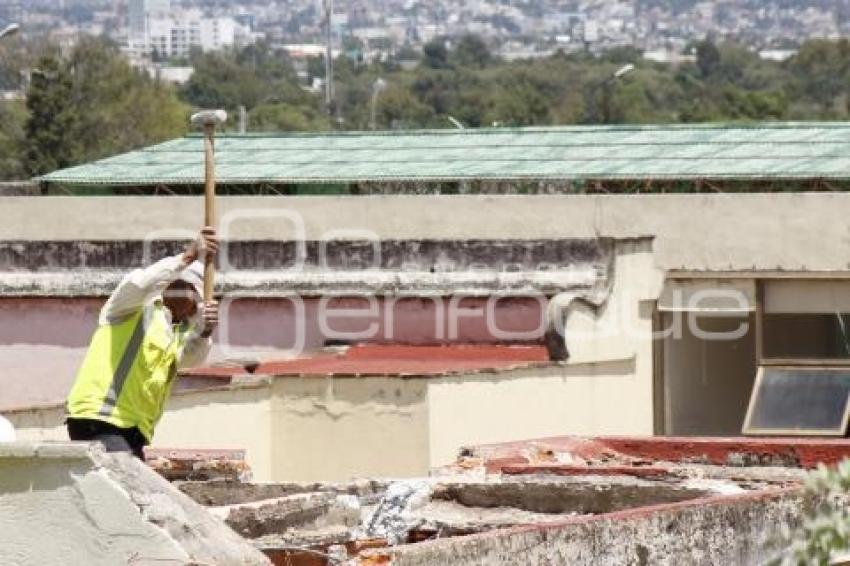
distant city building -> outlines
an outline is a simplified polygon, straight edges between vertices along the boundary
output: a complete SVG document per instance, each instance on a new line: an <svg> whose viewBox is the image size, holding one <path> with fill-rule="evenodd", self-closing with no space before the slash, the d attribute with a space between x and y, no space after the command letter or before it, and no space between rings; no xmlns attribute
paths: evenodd
<svg viewBox="0 0 850 566"><path fill-rule="evenodd" d="M163 57L186 57L192 48L197 48L203 51L211 51L231 46L236 43L237 33L242 27L232 18L212 18L204 17L200 11L188 11L173 14L169 17L150 20L148 40L149 50Z"/></svg>
<svg viewBox="0 0 850 566"><path fill-rule="evenodd" d="M154 77L165 82L176 84L184 84L189 81L194 73L194 68L186 66L163 66L154 68Z"/></svg>
<svg viewBox="0 0 850 566"><path fill-rule="evenodd" d="M696 62L696 56L692 54L683 54L679 52L666 49L657 49L653 50L648 50L643 53L644 59L650 60L659 63L671 64L694 63Z"/></svg>
<svg viewBox="0 0 850 566"><path fill-rule="evenodd" d="M148 42L150 21L152 18L165 17L171 13L171 0L129 0L128 5L128 35L131 46L146 46Z"/></svg>
<svg viewBox="0 0 850 566"><path fill-rule="evenodd" d="M237 36L243 32L243 27L233 17L208 17L199 10L172 10L171 0L130 0L128 8L128 47L145 55L154 54L166 58L187 56L192 48L197 48L203 51L215 50L234 45L237 41Z"/></svg>

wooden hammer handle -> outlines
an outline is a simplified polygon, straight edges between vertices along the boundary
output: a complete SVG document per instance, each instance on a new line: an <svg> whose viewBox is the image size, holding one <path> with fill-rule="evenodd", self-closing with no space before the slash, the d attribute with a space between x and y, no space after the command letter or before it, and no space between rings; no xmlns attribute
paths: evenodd
<svg viewBox="0 0 850 566"><path fill-rule="evenodd" d="M204 225L216 228L215 192L216 188L215 177L215 158L214 139L215 125L209 124L204 126L205 176L205 208ZM203 298L205 302L212 300L215 282L215 263L211 254L206 254L204 270L204 294Z"/></svg>

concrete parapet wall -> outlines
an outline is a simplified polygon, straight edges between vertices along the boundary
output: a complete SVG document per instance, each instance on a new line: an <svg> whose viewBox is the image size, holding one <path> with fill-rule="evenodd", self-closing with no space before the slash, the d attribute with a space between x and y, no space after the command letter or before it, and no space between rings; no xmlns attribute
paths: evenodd
<svg viewBox="0 0 850 566"><path fill-rule="evenodd" d="M403 546L390 550L368 551L361 556L360 564L385 564L395 566L429 566L434 564L506 566L520 563L526 565L563 564L600 566L629 564L646 565L717 564L754 565L768 563L782 548L779 538L781 525L798 525L804 503L801 492L794 489L701 499L624 511L593 517L582 517L554 524L525 526L458 538L438 540Z"/></svg>
<svg viewBox="0 0 850 566"><path fill-rule="evenodd" d="M344 293L387 295L442 295L454 293L487 295L498 292L532 292L553 294L570 288L592 294L594 287L605 285L616 244L611 238L497 241L487 240L422 240L248 241L224 241L219 259L218 287L220 292L259 296L339 294ZM171 240L127 241L0 241L0 294L7 296L61 296L82 297L107 295L128 271L182 251L186 241Z"/></svg>
<svg viewBox="0 0 850 566"><path fill-rule="evenodd" d="M850 193L806 193L724 194L494 196L480 195L325 197L220 197L222 228L234 240L311 240L362 239L365 232L380 239L414 240L427 239L481 239L504 240L656 236L656 263L664 270L725 271L775 270L790 271L850 271L846 210L850 209ZM161 238L178 238L202 225L202 199L195 197L0 197L0 240L31 241L82 240L144 240L157 231Z"/></svg>

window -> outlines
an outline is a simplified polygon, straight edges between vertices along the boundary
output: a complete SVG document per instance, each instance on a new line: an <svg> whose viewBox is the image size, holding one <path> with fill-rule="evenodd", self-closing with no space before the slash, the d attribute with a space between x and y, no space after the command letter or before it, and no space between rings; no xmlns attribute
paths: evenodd
<svg viewBox="0 0 850 566"><path fill-rule="evenodd" d="M848 400L850 396L850 368L804 367L789 367L768 366L759 368L743 429L744 434L783 435L844 436L847 430L848 420Z"/></svg>

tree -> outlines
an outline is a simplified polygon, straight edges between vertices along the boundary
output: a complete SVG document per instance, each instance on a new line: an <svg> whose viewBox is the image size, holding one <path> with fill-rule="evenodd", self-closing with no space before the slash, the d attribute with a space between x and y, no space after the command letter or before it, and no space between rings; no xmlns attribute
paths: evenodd
<svg viewBox="0 0 850 566"><path fill-rule="evenodd" d="M37 62L27 94L27 107L29 114L25 127L24 160L26 172L31 176L37 176L76 163L81 153L80 140L77 136L79 121L79 115L74 105L74 88L73 79L67 69L59 60L57 55L41 57Z"/></svg>
<svg viewBox="0 0 850 566"><path fill-rule="evenodd" d="M267 44L260 43L240 49L195 55L191 60L195 71L191 78L180 90L181 97L192 106L206 108L223 108L234 112L240 106L245 106L249 111L262 104L280 102L296 106L317 103L316 97L305 92L301 87L296 73L288 57L271 49ZM311 67L311 73L318 73L318 65Z"/></svg>
<svg viewBox="0 0 850 566"><path fill-rule="evenodd" d="M172 89L131 68L115 45L93 38L83 38L66 59L55 53L41 58L36 65L27 97L28 116L25 128L24 159L27 171L33 175L42 174L56 169L134 149L181 135L187 130L188 108L177 99Z"/></svg>
<svg viewBox="0 0 850 566"><path fill-rule="evenodd" d="M78 116L76 134L82 146L82 158L87 160L100 158L181 136L187 131L189 109L177 99L172 88L129 66L116 45L89 37L76 45L66 63L73 77L75 93L74 106Z"/></svg>
<svg viewBox="0 0 850 566"><path fill-rule="evenodd" d="M249 128L253 131L277 132L294 131L322 131L330 129L330 124L327 116L317 108L306 106L298 106L285 103L276 103L274 104L264 104L257 107L250 112L248 116Z"/></svg>
<svg viewBox="0 0 850 566"><path fill-rule="evenodd" d="M0 103L0 180L13 180L25 178L28 172L22 159L22 155L26 138L24 130L28 115L25 102L14 100Z"/></svg>
<svg viewBox="0 0 850 566"><path fill-rule="evenodd" d="M449 67L448 58L448 52L444 40L437 38L427 43L423 47L423 58L422 62L424 66L433 69L444 69Z"/></svg>
<svg viewBox="0 0 850 566"><path fill-rule="evenodd" d="M850 43L846 38L838 41L812 40L803 45L795 56L788 61L786 67L792 76L788 86L794 98L805 97L821 108L816 112L828 115L834 108L836 100L843 95L848 95L850 78Z"/></svg>
<svg viewBox="0 0 850 566"><path fill-rule="evenodd" d="M493 57L484 41L478 36L467 34L461 38L451 53L450 60L454 65L471 67L481 69L487 66L493 61Z"/></svg>
<svg viewBox="0 0 850 566"><path fill-rule="evenodd" d="M711 77L719 67L721 58L720 52L715 44L709 40L704 40L697 45L696 50L697 66L701 76L704 79Z"/></svg>

